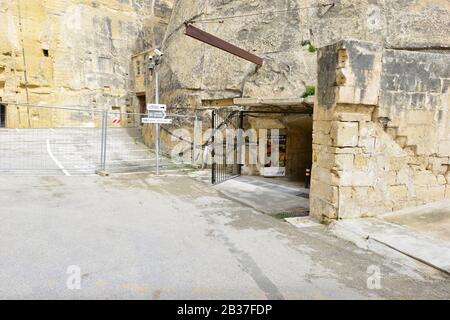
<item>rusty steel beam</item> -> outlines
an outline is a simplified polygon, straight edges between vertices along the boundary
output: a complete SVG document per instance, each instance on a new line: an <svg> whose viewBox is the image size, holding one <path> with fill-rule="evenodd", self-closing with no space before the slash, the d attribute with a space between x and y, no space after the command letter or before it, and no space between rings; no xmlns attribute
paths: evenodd
<svg viewBox="0 0 450 320"><path fill-rule="evenodd" d="M190 24L186 22L186 30L185 34L195 39L215 47L225 51L229 53L251 62L260 66L263 64L263 59L249 52L238 47L215 36L197 28Z"/></svg>

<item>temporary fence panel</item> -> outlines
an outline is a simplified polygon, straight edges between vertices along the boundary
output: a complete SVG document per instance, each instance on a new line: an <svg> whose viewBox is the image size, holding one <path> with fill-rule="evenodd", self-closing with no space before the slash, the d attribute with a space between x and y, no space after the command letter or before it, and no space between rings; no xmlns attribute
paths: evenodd
<svg viewBox="0 0 450 320"><path fill-rule="evenodd" d="M98 112L87 110L80 110L65 108L27 107L15 105L4 104L5 119L4 127L0 129L0 174L14 174L18 175L26 173L57 175L75 175L95 173L100 159L100 151L99 146L101 139L100 130L98 126L101 116Z"/></svg>
<svg viewBox="0 0 450 320"><path fill-rule="evenodd" d="M139 122L143 115L139 114L106 112L105 115L104 133L102 134L103 156L101 167L108 172L113 173L123 172L152 171L155 169L156 159L154 152L149 147L144 144L142 133L142 128Z"/></svg>
<svg viewBox="0 0 450 320"><path fill-rule="evenodd" d="M26 175L84 175L95 174L99 169L112 173L119 172L156 171L156 152L145 145L143 139L141 119L145 114L115 112L91 108L61 107L50 107L10 104L3 103L1 108L3 121L0 130L0 174ZM168 158L161 156L162 169L169 168L180 168Z"/></svg>

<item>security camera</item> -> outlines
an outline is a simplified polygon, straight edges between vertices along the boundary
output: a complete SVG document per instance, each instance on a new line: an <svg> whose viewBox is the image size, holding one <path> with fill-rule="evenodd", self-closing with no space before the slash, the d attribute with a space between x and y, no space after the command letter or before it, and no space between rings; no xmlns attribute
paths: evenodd
<svg viewBox="0 0 450 320"><path fill-rule="evenodd" d="M154 52L155 55L160 58L165 54L158 49L155 49Z"/></svg>

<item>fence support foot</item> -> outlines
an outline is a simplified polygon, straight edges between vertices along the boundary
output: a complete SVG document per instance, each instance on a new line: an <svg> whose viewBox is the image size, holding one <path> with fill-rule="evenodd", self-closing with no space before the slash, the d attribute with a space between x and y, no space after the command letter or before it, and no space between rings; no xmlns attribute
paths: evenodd
<svg viewBox="0 0 450 320"><path fill-rule="evenodd" d="M108 177L109 175L109 173L107 171L103 170L96 170L95 173L96 174L102 177Z"/></svg>

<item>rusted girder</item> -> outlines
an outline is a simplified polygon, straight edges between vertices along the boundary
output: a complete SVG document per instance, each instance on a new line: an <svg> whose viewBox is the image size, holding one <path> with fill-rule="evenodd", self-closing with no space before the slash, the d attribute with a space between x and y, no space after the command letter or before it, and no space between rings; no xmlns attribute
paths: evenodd
<svg viewBox="0 0 450 320"><path fill-rule="evenodd" d="M215 36L197 28L190 24L186 22L186 30L185 34L193 38L210 45L225 51L241 58L247 60L260 66L263 64L263 59L249 52L238 47Z"/></svg>

